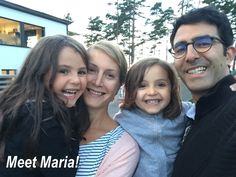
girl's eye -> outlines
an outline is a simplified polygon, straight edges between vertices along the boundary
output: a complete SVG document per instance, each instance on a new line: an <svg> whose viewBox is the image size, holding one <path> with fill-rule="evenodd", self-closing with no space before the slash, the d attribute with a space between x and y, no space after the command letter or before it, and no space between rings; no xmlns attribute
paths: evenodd
<svg viewBox="0 0 236 177"><path fill-rule="evenodd" d="M139 84L138 88L144 88L146 85L144 83L140 83L142 84Z"/></svg>
<svg viewBox="0 0 236 177"><path fill-rule="evenodd" d="M78 75L87 75L87 70L86 69L82 69L78 71Z"/></svg>
<svg viewBox="0 0 236 177"><path fill-rule="evenodd" d="M69 71L70 70L61 68L60 70L59 68L59 73L66 74L70 73L69 72Z"/></svg>
<svg viewBox="0 0 236 177"><path fill-rule="evenodd" d="M157 85L159 87L166 87L168 84L169 83L163 82L158 82Z"/></svg>

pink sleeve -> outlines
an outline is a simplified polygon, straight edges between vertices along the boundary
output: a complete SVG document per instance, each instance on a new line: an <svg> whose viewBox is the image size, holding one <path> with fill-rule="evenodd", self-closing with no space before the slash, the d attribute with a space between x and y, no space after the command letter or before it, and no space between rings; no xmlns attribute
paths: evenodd
<svg viewBox="0 0 236 177"><path fill-rule="evenodd" d="M111 148L107 154L104 158L96 173L95 177L131 177L133 174L137 165L139 158L139 148L137 144L133 138L126 132L121 136L121 137Z"/></svg>

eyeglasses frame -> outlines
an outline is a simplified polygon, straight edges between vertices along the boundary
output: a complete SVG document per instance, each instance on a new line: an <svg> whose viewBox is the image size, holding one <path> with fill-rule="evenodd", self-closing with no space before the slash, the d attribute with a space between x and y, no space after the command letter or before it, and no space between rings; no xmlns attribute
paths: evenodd
<svg viewBox="0 0 236 177"><path fill-rule="evenodd" d="M224 45L225 44L224 41L219 38L214 36L204 35L205 36L201 36L195 37L192 41L192 42L185 43L186 51L182 56L178 57L176 57L174 52L173 51L172 52L173 48L171 48L168 50L174 58L178 60L179 59L184 58L186 56L187 52L188 45L192 44L193 47L196 52L200 53L204 53L208 51L212 48L214 40L217 41L218 41ZM199 51L195 49L194 44L196 41L197 40L193 40L201 37L208 37L213 41L211 45L207 50L203 52L199 52Z"/></svg>

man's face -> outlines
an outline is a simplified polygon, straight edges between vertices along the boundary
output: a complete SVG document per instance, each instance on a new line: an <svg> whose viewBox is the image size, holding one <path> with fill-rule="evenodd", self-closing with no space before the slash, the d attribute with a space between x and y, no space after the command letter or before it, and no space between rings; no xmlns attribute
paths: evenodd
<svg viewBox="0 0 236 177"><path fill-rule="evenodd" d="M217 82L229 73L227 65L227 58L230 57L227 50L226 56L224 56L224 50L223 45L219 40L214 40L211 48L207 51L203 53L199 53L194 49L192 44L188 45L186 55L181 58L175 60L175 66L177 70L179 75L185 84L191 91L194 99L198 100L201 96L208 92L208 90L214 86ZM208 36L215 37L220 39L218 34L217 29L214 25L212 25L205 23L197 23L195 24L189 24L180 26L176 34L173 42L173 46L178 43L184 42L188 43L199 37L204 36Z"/></svg>

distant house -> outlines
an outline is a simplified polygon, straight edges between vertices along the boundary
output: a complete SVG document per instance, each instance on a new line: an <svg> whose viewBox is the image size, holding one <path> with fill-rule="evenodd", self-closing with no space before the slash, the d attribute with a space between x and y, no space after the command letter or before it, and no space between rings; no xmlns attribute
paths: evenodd
<svg viewBox="0 0 236 177"><path fill-rule="evenodd" d="M68 26L71 22L37 11L6 1L0 0L0 75L15 75L19 70L25 58L31 47L33 47L38 40L43 37L58 34L68 34Z"/></svg>

